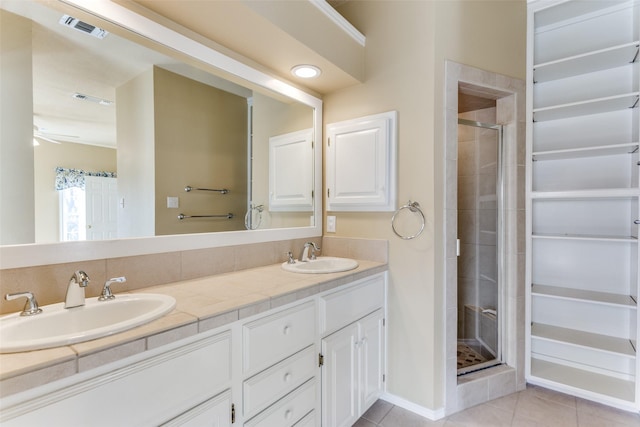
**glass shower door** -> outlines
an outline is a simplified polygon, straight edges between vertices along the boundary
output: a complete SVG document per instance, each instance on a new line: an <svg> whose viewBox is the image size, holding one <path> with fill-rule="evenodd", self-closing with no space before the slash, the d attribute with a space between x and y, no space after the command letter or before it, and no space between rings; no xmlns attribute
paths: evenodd
<svg viewBox="0 0 640 427"><path fill-rule="evenodd" d="M481 369L501 363L501 308L502 232L502 161L502 126L460 119L458 125L458 248L458 375Z"/></svg>

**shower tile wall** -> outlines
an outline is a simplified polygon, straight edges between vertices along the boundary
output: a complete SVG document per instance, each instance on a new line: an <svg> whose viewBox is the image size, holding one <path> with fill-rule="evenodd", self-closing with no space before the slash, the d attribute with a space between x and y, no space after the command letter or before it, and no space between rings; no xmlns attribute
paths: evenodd
<svg viewBox="0 0 640 427"><path fill-rule="evenodd" d="M458 125L458 226L461 249L458 267L458 339L472 344L480 339L494 351L497 347L497 338L496 319L492 314L482 313L483 308L497 310L498 300L496 247L497 203L496 193L497 155L497 130ZM460 118L487 123L496 123L496 108L489 108L460 114Z"/></svg>

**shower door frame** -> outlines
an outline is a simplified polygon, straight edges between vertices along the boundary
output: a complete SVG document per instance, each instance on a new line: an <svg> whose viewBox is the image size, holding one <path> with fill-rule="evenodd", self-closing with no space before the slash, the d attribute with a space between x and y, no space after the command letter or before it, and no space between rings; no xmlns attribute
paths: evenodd
<svg viewBox="0 0 640 427"><path fill-rule="evenodd" d="M497 214L496 224L497 298L496 316L497 336L497 346L495 358L486 362L476 364L463 368L457 369L457 376L463 375L483 369L503 364L503 353L502 342L504 331L504 298L503 285L504 281L505 237L504 214L505 205L504 204L505 193L504 178L504 161L503 157L504 131L503 125L458 118L458 125L470 126L477 128L497 130L498 145L496 172L496 216Z"/></svg>

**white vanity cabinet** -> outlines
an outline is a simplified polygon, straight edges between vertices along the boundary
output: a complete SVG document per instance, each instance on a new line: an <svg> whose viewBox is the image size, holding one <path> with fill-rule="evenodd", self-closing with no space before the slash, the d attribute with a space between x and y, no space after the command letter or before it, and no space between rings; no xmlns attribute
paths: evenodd
<svg viewBox="0 0 640 427"><path fill-rule="evenodd" d="M330 427L352 424L382 394L385 356L384 320L386 289L386 273L380 273L232 323L92 370L3 399L0 420L2 426L165 426Z"/></svg>
<svg viewBox="0 0 640 427"><path fill-rule="evenodd" d="M320 299L321 311L321 324L325 334L321 340L322 374L322 422L324 426L339 427L351 426L377 399L383 393L385 368L385 336L384 332L385 318L384 306L385 296L384 276L375 276L347 289L324 296Z"/></svg>
<svg viewBox="0 0 640 427"><path fill-rule="evenodd" d="M167 422L171 425L180 425L179 421L169 422L184 413L180 419L192 419L191 425L196 425L204 417L208 418L206 425L220 427L229 426L231 421L231 409L229 395L232 380L231 369L231 332L227 331L133 362L118 368L90 376L80 374L67 385L64 380L53 387L44 386L34 390L33 396L16 405L3 408L0 424L4 427L23 426L157 426Z"/></svg>
<svg viewBox="0 0 640 427"><path fill-rule="evenodd" d="M633 222L639 219L639 107L640 73L638 59L640 44L640 2L633 0L573 1L530 1L529 6L528 39L528 111L529 127L527 147L528 185L527 193L528 311L527 378L530 382L615 406L638 411L640 405L637 372L640 367L636 354L639 324L637 312L638 290L638 226Z"/></svg>

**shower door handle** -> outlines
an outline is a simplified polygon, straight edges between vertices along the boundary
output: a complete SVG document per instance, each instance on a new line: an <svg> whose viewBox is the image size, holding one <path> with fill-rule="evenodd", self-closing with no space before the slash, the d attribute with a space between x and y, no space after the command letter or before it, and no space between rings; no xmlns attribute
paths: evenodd
<svg viewBox="0 0 640 427"><path fill-rule="evenodd" d="M460 249L460 239L456 239L456 256L459 257L461 252Z"/></svg>

